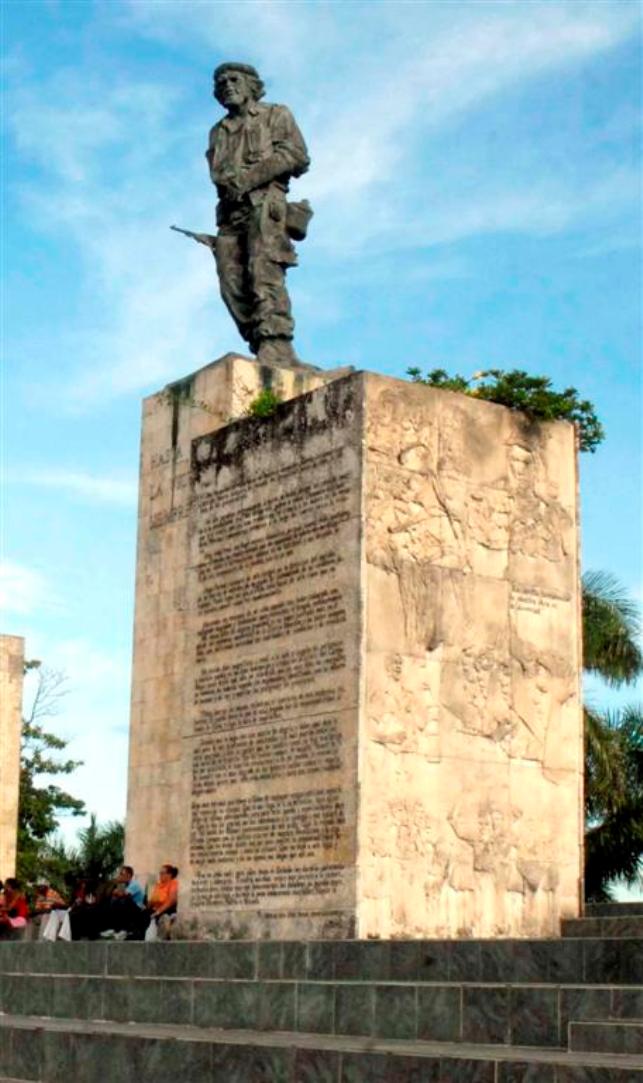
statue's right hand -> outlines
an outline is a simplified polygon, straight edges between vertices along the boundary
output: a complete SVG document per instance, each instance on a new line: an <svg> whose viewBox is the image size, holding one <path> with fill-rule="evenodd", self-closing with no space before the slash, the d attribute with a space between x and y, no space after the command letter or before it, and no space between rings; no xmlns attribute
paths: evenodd
<svg viewBox="0 0 643 1083"><path fill-rule="evenodd" d="M225 182L222 187L224 199L229 202L239 202L245 193L245 190L235 181Z"/></svg>

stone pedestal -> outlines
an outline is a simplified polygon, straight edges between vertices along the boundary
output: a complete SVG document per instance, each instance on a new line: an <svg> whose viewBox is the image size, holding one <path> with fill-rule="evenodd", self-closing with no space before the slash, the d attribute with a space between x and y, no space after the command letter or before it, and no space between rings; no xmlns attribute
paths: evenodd
<svg viewBox="0 0 643 1083"><path fill-rule="evenodd" d="M306 387L266 420L244 419L227 424L235 379L260 380L257 366L234 359L204 370L217 401L206 398L197 373L192 401L211 404L199 414L184 396L156 396L145 402L127 859L145 873L162 859L181 866L181 909L224 935L410 937L557 935L560 917L579 913L582 857L582 745L576 465L573 428L565 424L535 425L497 405L360 372Z"/></svg>
<svg viewBox="0 0 643 1083"><path fill-rule="evenodd" d="M20 769L20 758L24 661L24 639L18 636L0 635L0 879L15 875Z"/></svg>

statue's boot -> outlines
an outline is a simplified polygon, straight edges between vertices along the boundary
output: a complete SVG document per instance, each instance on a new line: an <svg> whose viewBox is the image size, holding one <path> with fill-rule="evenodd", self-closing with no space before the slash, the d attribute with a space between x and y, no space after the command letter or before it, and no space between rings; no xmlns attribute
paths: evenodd
<svg viewBox="0 0 643 1083"><path fill-rule="evenodd" d="M262 364L273 365L290 368L301 365L294 351L292 340L281 336L273 336L260 341L257 352L257 361Z"/></svg>

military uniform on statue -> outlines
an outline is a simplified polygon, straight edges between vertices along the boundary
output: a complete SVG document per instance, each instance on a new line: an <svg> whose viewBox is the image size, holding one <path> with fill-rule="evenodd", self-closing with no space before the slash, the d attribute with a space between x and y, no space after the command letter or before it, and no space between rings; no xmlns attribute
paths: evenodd
<svg viewBox="0 0 643 1083"><path fill-rule="evenodd" d="M292 239L303 239L312 212L307 203L289 204L286 199L290 178L302 175L310 165L305 142L289 110L284 106L259 103L265 89L255 69L247 64L224 63L214 72L214 96L229 111L211 130L207 155L212 180L218 192L217 221L218 231L214 248L222 296L240 333L260 362L290 366L297 363L292 344L294 324L285 280L286 269L298 263Z"/></svg>

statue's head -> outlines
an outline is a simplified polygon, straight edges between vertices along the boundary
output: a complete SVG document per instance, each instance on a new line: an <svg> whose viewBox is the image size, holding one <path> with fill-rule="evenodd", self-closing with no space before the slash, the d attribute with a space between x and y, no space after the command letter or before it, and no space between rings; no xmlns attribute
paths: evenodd
<svg viewBox="0 0 643 1083"><path fill-rule="evenodd" d="M265 91L264 85L258 73L254 67L248 64L233 62L225 62L218 66L213 73L214 88L213 93L215 98L224 108L239 107L252 100L257 101L264 95Z"/></svg>

